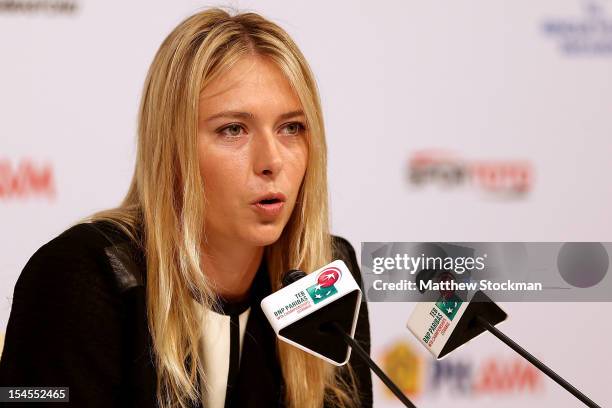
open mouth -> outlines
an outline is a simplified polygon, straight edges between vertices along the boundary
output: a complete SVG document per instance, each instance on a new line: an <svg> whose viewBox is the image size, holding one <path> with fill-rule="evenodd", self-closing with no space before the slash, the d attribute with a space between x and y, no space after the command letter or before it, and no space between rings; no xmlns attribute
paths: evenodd
<svg viewBox="0 0 612 408"><path fill-rule="evenodd" d="M281 202L281 200L276 198L271 198L273 199L266 199L259 201L259 203L264 205L269 204L273 204Z"/></svg>
<svg viewBox="0 0 612 408"><path fill-rule="evenodd" d="M253 208L258 212L263 215L267 217L273 217L278 216L281 212L285 202L286 198L282 193L273 193L265 195L260 200L253 202Z"/></svg>

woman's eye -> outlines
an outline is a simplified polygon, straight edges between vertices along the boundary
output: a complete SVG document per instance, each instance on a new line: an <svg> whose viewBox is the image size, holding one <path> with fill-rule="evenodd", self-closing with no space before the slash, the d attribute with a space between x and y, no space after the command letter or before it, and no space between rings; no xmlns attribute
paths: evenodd
<svg viewBox="0 0 612 408"><path fill-rule="evenodd" d="M300 133L301 131L305 130L305 126L302 123L298 122L294 122L288 124L283 128L288 130L287 131L286 133L292 135L296 135Z"/></svg>
<svg viewBox="0 0 612 408"><path fill-rule="evenodd" d="M229 139L241 137L241 131L245 130L243 126L239 124L230 124L218 130L217 133ZM298 135L305 130L305 125L299 122L292 122L282 127L283 131L282 133L293 136Z"/></svg>
<svg viewBox="0 0 612 408"><path fill-rule="evenodd" d="M243 128L241 125L237 124L231 124L227 126L221 129L220 129L219 133L223 135L231 138L240 136L240 132Z"/></svg>

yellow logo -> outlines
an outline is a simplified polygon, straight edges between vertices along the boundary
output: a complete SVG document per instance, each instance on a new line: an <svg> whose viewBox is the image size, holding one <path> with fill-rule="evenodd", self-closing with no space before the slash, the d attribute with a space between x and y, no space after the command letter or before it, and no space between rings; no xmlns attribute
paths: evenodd
<svg viewBox="0 0 612 408"><path fill-rule="evenodd" d="M391 379L407 396L415 396L422 393L424 364L422 359L412 348L409 343L402 341L398 341L384 351L381 357L383 369ZM386 394L392 399L393 393L384 387Z"/></svg>

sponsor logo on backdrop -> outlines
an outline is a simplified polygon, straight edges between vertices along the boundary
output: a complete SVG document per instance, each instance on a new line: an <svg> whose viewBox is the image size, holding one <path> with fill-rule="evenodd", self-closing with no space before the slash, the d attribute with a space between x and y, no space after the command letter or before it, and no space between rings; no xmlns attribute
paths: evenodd
<svg viewBox="0 0 612 408"><path fill-rule="evenodd" d="M541 23L541 27L546 36L554 40L562 53L573 56L590 55L601 55L612 56L612 17L610 1L596 0L584 0L577 3L579 11L571 15L548 17Z"/></svg>
<svg viewBox="0 0 612 408"><path fill-rule="evenodd" d="M9 159L0 159L0 200L6 201L15 199L22 200L37 197L41 197L49 199L54 199L56 195L55 179L53 167L50 163L39 163L27 158L21 160L18 165L14 166Z"/></svg>
<svg viewBox="0 0 612 408"><path fill-rule="evenodd" d="M533 166L530 161L509 159L505 160L487 159L468 160L451 151L439 149L428 149L415 152L408 159L408 179L410 184L416 187L422 187L428 185L435 185L447 190L462 188L472 188L499 196L508 197L522 197L526 195L532 190L534 175Z"/></svg>
<svg viewBox="0 0 612 408"><path fill-rule="evenodd" d="M509 396L521 396L538 393L544 391L544 379L542 374L533 366L519 357L512 356L504 357L497 354L486 355L478 360L465 358L449 358L442 360L432 360L429 356L423 357L408 341L398 340L384 348L377 359L383 369L408 397L431 397L444 394L472 399L477 397L494 396L498 397ZM382 383L378 382L386 397L390 400L396 398Z"/></svg>
<svg viewBox="0 0 612 408"><path fill-rule="evenodd" d="M79 9L79 5L77 1L63 0L37 0L33 1L23 0L0 0L0 13L33 14L65 14L63 15L75 14Z"/></svg>

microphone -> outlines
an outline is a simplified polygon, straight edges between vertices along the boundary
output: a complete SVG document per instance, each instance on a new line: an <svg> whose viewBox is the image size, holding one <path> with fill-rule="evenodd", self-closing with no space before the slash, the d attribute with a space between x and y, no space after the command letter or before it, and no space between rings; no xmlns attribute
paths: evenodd
<svg viewBox="0 0 612 408"><path fill-rule="evenodd" d="M283 278L284 287L261 300L261 307L272 327L280 339L337 366L341 366L349 360L351 350L344 340L328 330L322 330L321 327L334 321L353 338L356 327L358 314L361 302L361 290L343 261L337 260L310 274L297 270L291 270Z"/></svg>
<svg viewBox="0 0 612 408"><path fill-rule="evenodd" d="M491 333L589 407L594 408L601 408L597 404L494 326L507 318L507 314L482 291L477 291L469 302L465 302L455 294L449 294L442 296L438 302L419 302L408 319L407 327L436 359L441 359L470 340L486 331Z"/></svg>
<svg viewBox="0 0 612 408"><path fill-rule="evenodd" d="M293 283L306 276L306 273L298 269L292 269L287 272L284 276L282 282L282 287L284 287L288 286Z"/></svg>
<svg viewBox="0 0 612 408"><path fill-rule="evenodd" d="M261 300L261 308L279 339L337 366L342 366L348 362L352 348L360 356L406 407L417 408L373 361L368 354L354 339L355 330L362 297L361 290L343 260L337 260L309 274L297 269L289 270L282 279L283 288Z"/></svg>

